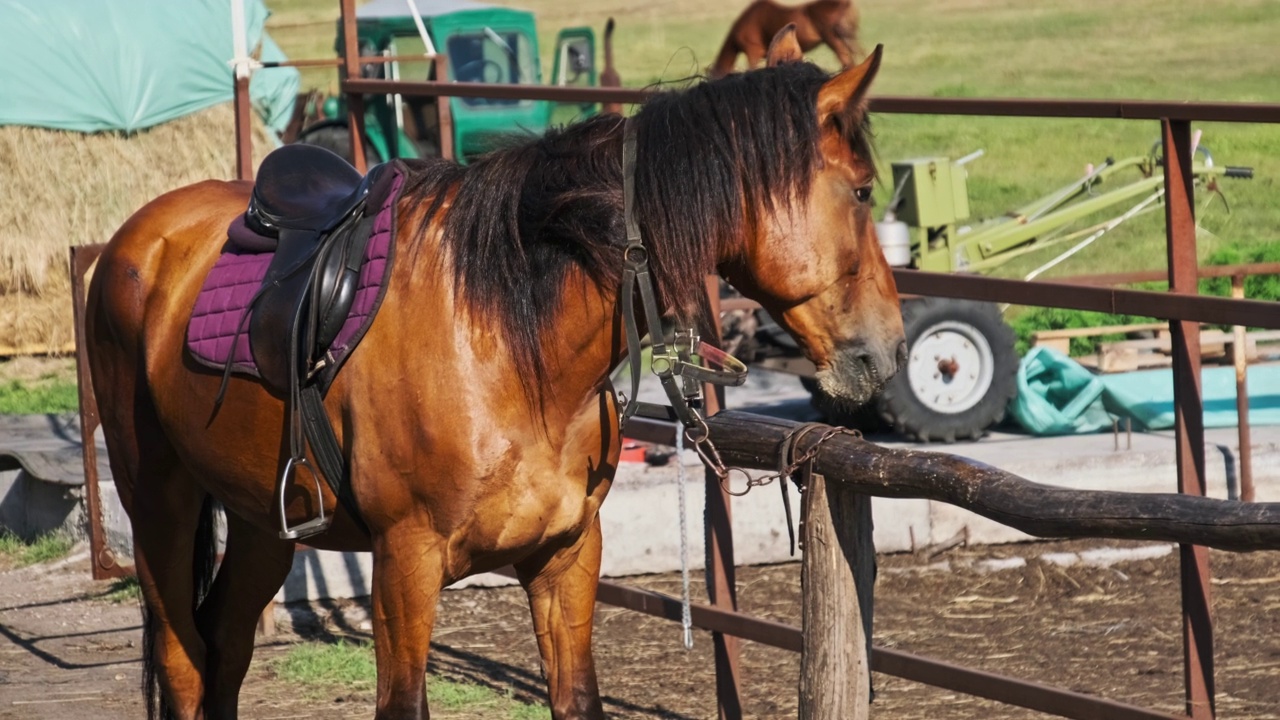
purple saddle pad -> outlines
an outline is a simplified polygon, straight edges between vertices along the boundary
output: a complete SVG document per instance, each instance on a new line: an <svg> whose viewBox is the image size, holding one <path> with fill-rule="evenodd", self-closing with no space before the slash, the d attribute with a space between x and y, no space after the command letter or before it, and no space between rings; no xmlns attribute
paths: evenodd
<svg viewBox="0 0 1280 720"><path fill-rule="evenodd" d="M238 216L229 230L231 240L206 277L196 300L187 328L187 347L196 361L221 371L230 359L233 371L258 377L258 370L252 355L247 333L250 302L262 283L274 253L253 251L268 244L252 242L252 232L246 230L242 216ZM329 349L334 359L333 367L339 367L366 332L383 298L393 259L396 203L403 185L404 175L396 168L391 188L377 213L360 272L356 294L347 318Z"/></svg>

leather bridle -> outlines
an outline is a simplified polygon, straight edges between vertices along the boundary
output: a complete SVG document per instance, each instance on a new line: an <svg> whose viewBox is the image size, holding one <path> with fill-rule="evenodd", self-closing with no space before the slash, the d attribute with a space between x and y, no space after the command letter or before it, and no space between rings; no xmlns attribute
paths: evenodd
<svg viewBox="0 0 1280 720"><path fill-rule="evenodd" d="M745 364L725 352L702 341L693 329L668 331L668 326L658 308L646 250L635 212L635 175L637 135L635 123L629 118L624 121L623 163L626 239L621 295L621 310L625 331L631 378L631 393L621 399L620 425L624 427L628 419L636 415L661 420L679 420L684 434L705 462L723 479L728 472L710 440L708 427L702 413L702 388L704 383L726 386L738 386L744 383L747 373ZM642 362L641 338L634 298L638 289L651 342L651 370L658 376L670 402L670 407L637 401ZM696 362L695 358L717 366L711 367Z"/></svg>

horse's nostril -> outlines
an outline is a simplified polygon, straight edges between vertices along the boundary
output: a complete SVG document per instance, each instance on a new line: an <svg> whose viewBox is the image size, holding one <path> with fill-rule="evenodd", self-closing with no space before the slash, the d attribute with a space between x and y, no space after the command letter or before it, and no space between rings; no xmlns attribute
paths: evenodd
<svg viewBox="0 0 1280 720"><path fill-rule="evenodd" d="M896 354L896 360L897 368L900 369L906 365L908 360L908 349L906 341L903 340L898 343Z"/></svg>

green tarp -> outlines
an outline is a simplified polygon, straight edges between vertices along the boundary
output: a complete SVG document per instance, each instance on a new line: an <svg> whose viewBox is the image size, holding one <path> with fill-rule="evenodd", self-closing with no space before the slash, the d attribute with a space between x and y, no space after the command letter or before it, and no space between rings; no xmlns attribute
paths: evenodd
<svg viewBox="0 0 1280 720"><path fill-rule="evenodd" d="M233 56L230 0L0 0L0 125L21 125L88 132L141 130L232 99L233 73L229 63ZM283 130L289 119L299 86L299 72L291 68L256 71L251 82L251 101L266 123L278 132ZM283 60L283 54L262 28L268 13L260 0L244 0L248 45L251 51L261 43L261 60Z"/></svg>
<svg viewBox="0 0 1280 720"><path fill-rule="evenodd" d="M1131 419L1135 430L1156 430L1172 428L1174 420L1172 370L1166 369L1095 375L1062 353L1043 347L1033 348L1023 359L1018 370L1018 393L1010 404L1010 413L1026 431L1038 435L1055 435L1093 432L1111 427L1113 417ZM1233 367L1207 367L1202 369L1201 384L1204 424L1206 428L1233 427L1238 424L1235 371ZM1248 368L1249 422L1254 425L1280 425L1280 365L1255 365Z"/></svg>

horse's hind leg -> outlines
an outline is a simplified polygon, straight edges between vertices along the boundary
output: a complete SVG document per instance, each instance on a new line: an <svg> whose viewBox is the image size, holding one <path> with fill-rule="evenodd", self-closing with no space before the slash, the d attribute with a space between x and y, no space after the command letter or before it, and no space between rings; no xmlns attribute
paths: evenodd
<svg viewBox="0 0 1280 720"><path fill-rule="evenodd" d="M197 595L197 553L206 549L197 547L197 527L201 524L205 493L172 459L168 469L158 463L166 453L162 448L145 448L144 461L135 477L131 511L136 569L146 606L144 634L144 671L149 709L153 706L154 694L158 689L160 717L172 716L182 720L200 717L204 687L205 645L196 627L194 612Z"/></svg>
<svg viewBox="0 0 1280 720"><path fill-rule="evenodd" d="M855 16L842 18L838 20L830 26L820 25L818 29L822 40L835 52L843 68L849 68L856 64L858 55L862 53L857 39L858 27L858 20Z"/></svg>
<svg viewBox="0 0 1280 720"><path fill-rule="evenodd" d="M600 522L598 516L572 546L546 549L515 565L521 582L529 598L538 645L543 662L554 720L600 719L604 717L591 648L593 619L601 558Z"/></svg>
<svg viewBox="0 0 1280 720"><path fill-rule="evenodd" d="M227 513L227 539L223 559L213 584L197 612L197 623L207 647L205 705L206 718L231 720L237 717L238 694L252 658L257 620L263 610L282 584L291 567L294 544L279 539L275 534L252 525L232 513Z"/></svg>

